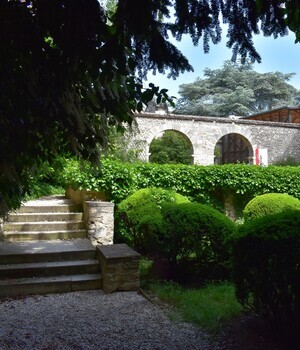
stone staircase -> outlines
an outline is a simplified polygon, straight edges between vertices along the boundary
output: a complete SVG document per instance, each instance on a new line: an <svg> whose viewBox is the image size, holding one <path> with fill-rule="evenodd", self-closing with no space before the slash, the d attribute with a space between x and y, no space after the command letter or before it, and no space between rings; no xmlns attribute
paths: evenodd
<svg viewBox="0 0 300 350"><path fill-rule="evenodd" d="M3 231L0 235L0 297L4 297L28 294L37 294L73 291L91 289L98 289L102 287L102 278L100 272L100 265L96 257L96 249L86 237L86 231L84 227L83 215L79 207L73 204L68 200L60 196L58 197L47 197L41 200L28 202L17 212L10 214L8 220L3 226Z"/></svg>
<svg viewBox="0 0 300 350"><path fill-rule="evenodd" d="M8 221L3 226L4 233L0 236L0 240L8 242L44 240L58 240L71 239L86 238L86 232L83 220L83 214L80 207L71 203L70 201L61 196L57 196L55 197L45 197L44 199L28 202L20 208L18 212L12 213L9 216Z"/></svg>

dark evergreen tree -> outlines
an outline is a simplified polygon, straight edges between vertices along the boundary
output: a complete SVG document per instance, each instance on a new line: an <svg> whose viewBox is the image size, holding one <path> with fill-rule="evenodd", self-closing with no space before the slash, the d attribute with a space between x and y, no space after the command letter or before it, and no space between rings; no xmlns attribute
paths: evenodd
<svg viewBox="0 0 300 350"><path fill-rule="evenodd" d="M144 90L141 80L149 70L161 72L168 70L171 77L177 77L181 72L193 70L188 61L176 47L167 40L171 34L179 41L184 33L190 35L196 46L203 37L204 51L208 53L210 40L216 45L221 39L220 13L228 28L228 46L233 49L233 59L239 54L244 61L249 55L251 60L261 60L253 45L252 34L259 32L259 25L264 35L286 35L288 26L300 40L300 3L296 0L265 0L118 0L116 8L109 12L109 21L102 5L96 0L0 0L0 133L0 192L8 207L16 206L25 190L28 176L39 162L61 152L68 152L94 161L99 159L99 149L106 144L109 126L114 125L120 128L134 120L134 111L140 111L145 103L156 96L159 104L166 97L166 91L151 85Z"/></svg>
<svg viewBox="0 0 300 350"><path fill-rule="evenodd" d="M297 104L297 96L299 96L299 91L287 82L294 74L284 74L279 72L259 73L254 70L252 64L248 62L243 64L227 61L222 68L214 70L207 68L204 71L204 79L198 79L193 83L181 85L179 93L182 96L178 101L176 106L175 113L197 115L218 116L222 117L232 115L244 116L284 106Z"/></svg>

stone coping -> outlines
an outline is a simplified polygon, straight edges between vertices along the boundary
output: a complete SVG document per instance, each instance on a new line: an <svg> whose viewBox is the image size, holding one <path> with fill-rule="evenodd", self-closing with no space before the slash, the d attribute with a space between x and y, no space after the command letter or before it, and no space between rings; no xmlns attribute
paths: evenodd
<svg viewBox="0 0 300 350"><path fill-rule="evenodd" d="M111 245L102 245L96 247L99 252L105 259L110 260L117 260L127 258L139 258L141 255L133 249L126 244L115 244Z"/></svg>
<svg viewBox="0 0 300 350"><path fill-rule="evenodd" d="M86 203L91 207L95 207L99 206L104 207L114 207L115 204L112 202L103 201L99 200L94 200L92 201L85 201L85 203Z"/></svg>
<svg viewBox="0 0 300 350"><path fill-rule="evenodd" d="M173 114L167 114L161 115L153 113L140 113L136 114L136 118L145 118L165 120L188 120L201 121L213 123L229 124L233 124L240 125L238 124L265 126L288 128L300 129L300 125L295 123L277 122L266 121L245 119L240 118L234 119L227 117L215 117L201 116Z"/></svg>

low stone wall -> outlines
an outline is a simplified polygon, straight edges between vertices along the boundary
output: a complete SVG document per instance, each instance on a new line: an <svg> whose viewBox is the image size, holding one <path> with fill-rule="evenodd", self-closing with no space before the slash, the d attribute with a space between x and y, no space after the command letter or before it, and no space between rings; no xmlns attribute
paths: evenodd
<svg viewBox="0 0 300 350"><path fill-rule="evenodd" d="M93 191L87 190L75 190L71 187L68 187L65 192L65 196L70 199L76 204L81 205L86 201L106 201L106 197L104 193L102 192Z"/></svg>
<svg viewBox="0 0 300 350"><path fill-rule="evenodd" d="M114 230L114 203L104 201L105 197L103 193L99 192L83 190L74 190L69 187L66 191L65 195L75 203L79 205L82 205L83 209L84 220L88 235L93 245L104 245L113 244Z"/></svg>
<svg viewBox="0 0 300 350"><path fill-rule="evenodd" d="M110 293L116 291L134 291L139 289L140 285L140 254L125 244L113 244L115 245L97 246L98 258L100 262L103 283L102 287L105 293Z"/></svg>

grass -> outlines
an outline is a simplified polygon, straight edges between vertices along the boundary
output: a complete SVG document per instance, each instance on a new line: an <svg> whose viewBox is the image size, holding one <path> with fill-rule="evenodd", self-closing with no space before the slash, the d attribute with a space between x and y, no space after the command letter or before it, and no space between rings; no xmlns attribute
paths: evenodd
<svg viewBox="0 0 300 350"><path fill-rule="evenodd" d="M167 303L172 304L179 313L184 321L190 322L207 329L210 333L215 334L229 321L241 313L242 308L235 296L235 290L233 285L229 283L212 283L198 289L194 289L184 288L175 283L167 282L165 283L153 283L149 285L150 289L158 298Z"/></svg>
<svg viewBox="0 0 300 350"><path fill-rule="evenodd" d="M238 302L235 295L235 288L230 282L214 283L210 283L202 287L196 288L189 288L183 287L176 283L172 282L161 282L151 279L151 272L154 266L151 259L142 258L140 266L141 280L142 287L148 290L165 303L172 305L176 311L170 316L174 319L178 318L178 313L181 320L193 323L208 330L211 334L215 334L226 324L237 316L242 313L242 307Z"/></svg>
<svg viewBox="0 0 300 350"><path fill-rule="evenodd" d="M142 281L142 282L146 283L151 269L154 263L153 260L143 257L140 262L140 277Z"/></svg>

